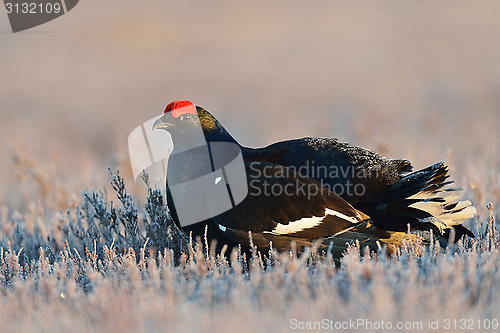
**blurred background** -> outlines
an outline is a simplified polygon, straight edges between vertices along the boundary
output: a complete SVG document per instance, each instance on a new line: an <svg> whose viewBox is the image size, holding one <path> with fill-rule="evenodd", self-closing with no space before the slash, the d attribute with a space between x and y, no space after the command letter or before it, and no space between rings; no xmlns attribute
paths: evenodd
<svg viewBox="0 0 500 333"><path fill-rule="evenodd" d="M486 202L500 200L499 154L500 100L500 2L496 1L305 1L159 1L119 1L85 0L60 18L24 32L12 34L6 14L0 14L0 205L23 211L35 205L53 211L76 205L84 189L109 187L108 167L119 168L129 187L133 185L126 138L135 127L160 113L171 100L188 99L212 112L241 144L254 147L264 146L276 141L307 136L332 137L374 150L391 158L409 158L418 169L442 159L449 163L453 177L484 216Z"/></svg>

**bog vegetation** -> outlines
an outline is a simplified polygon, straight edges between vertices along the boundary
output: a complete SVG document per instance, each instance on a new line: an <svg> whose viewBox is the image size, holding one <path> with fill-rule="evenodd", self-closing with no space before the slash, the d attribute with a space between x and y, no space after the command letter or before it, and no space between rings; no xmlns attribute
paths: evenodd
<svg viewBox="0 0 500 333"><path fill-rule="evenodd" d="M204 239L193 239L179 231L166 212L163 194L160 190L150 187L147 173L142 176L148 187L146 199L141 204L128 193L123 179L117 171L110 172L113 194L96 190L83 191L81 202L47 222L43 212L32 204L30 213L9 212L4 206L0 239L0 320L3 332L38 330L43 332L134 331L288 331L292 329L354 329L370 331L375 329L400 328L404 331L428 330L432 327L459 329L466 327L488 331L498 327L500 316L500 238L491 203L487 219L475 223L475 239L463 239L443 250L437 243L428 247L407 243L391 256L387 256L384 246L372 254L354 243L350 245L338 269L330 255L316 251L315 246L299 254L294 250L285 253L252 251L249 257L239 249L224 249L218 254Z"/></svg>

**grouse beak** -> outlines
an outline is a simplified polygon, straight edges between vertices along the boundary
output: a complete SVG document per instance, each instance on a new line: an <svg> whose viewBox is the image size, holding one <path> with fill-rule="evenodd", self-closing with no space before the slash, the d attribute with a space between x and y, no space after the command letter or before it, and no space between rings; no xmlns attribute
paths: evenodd
<svg viewBox="0 0 500 333"><path fill-rule="evenodd" d="M159 117L154 123L152 128L153 130L157 129L161 129L168 130L169 127L174 127L175 125L171 123L165 122L163 121L163 117Z"/></svg>

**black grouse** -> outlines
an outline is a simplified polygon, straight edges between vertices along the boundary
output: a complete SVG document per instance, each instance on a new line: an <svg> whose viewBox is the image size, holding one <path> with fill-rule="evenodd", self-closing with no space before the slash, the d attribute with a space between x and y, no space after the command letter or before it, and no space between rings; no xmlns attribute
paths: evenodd
<svg viewBox="0 0 500 333"><path fill-rule="evenodd" d="M203 237L208 224L208 240L215 239L221 244L249 246L249 230L255 245L262 250L271 245L279 250L287 249L293 240L300 247L309 246L317 239L322 238L325 249L332 251L335 258L340 258L348 243L357 240L363 248L367 245L374 250L379 244L401 245L404 239L429 243L432 236L442 247L446 246L450 238L455 241L465 235L475 237L462 223L477 213L470 201L459 201L459 196L443 194L461 189L447 186L453 183L449 179L448 168L442 161L421 170L412 172L411 162L403 159L389 159L375 152L329 138L305 138L278 142L263 148L254 149L241 146L212 114L188 101L174 101L165 108L164 115L155 121L152 129L163 129L171 134L174 147L173 154L191 149L193 140L209 143L223 142L234 143L241 149L248 185L248 194L243 201L226 211L203 221L181 227L187 232ZM201 164L196 159L172 161L172 156L168 163L167 178L175 177L179 181L189 179L192 170ZM172 197L171 190L167 181L167 204L174 221L181 226ZM201 208L193 205L192 210Z"/></svg>

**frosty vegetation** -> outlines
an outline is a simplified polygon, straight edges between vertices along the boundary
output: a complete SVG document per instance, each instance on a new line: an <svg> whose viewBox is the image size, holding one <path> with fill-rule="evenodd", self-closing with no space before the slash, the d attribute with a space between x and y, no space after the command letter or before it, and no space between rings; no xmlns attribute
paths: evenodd
<svg viewBox="0 0 500 333"><path fill-rule="evenodd" d="M489 219L476 225L476 239L464 239L444 250L436 243L428 247L406 243L392 256L386 256L386 247L373 254L353 242L337 269L331 255L317 252L315 246L300 254L293 250L285 253L253 251L249 258L237 248L216 253L214 245L200 239L194 240L180 231L169 217L162 192L150 187L147 173L142 176L148 187L145 204L140 205L127 192L123 178L117 172L111 175L111 183L118 201L109 200L107 192L83 191L83 200L75 209L62 212L49 231L33 220L43 218L35 212L25 215L3 212L0 239L0 320L2 332L37 330L43 332L207 331L270 332L290 331L292 323L342 323L360 319L373 322L420 323L423 331L428 330L430 322L438 321L441 330L446 320L466 320L476 331L487 330L484 324L500 317L500 240L491 205ZM360 326L359 331L371 331L370 327Z"/></svg>

